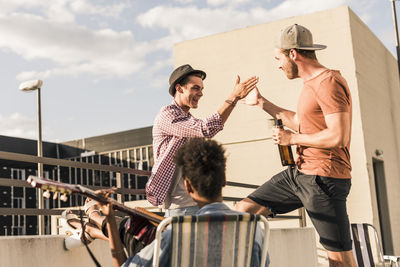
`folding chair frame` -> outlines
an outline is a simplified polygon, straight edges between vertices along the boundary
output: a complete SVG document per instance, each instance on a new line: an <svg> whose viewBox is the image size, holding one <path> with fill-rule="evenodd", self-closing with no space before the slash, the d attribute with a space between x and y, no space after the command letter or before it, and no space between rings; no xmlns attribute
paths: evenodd
<svg viewBox="0 0 400 267"><path fill-rule="evenodd" d="M385 266L385 261L388 262L390 262L390 266L393 267L393 266L398 267L399 267L400 256L386 255L383 254L382 246L381 245L378 234L377 230L373 225L366 223L354 223L350 226L357 225L363 226L364 224L365 226L372 228L374 232L375 239L376 245L377 243L379 263L383 265L381 266ZM355 248L353 248L353 251L355 255L355 257L357 257L356 253L354 251Z"/></svg>
<svg viewBox="0 0 400 267"><path fill-rule="evenodd" d="M162 233L168 225L172 223L173 217L169 217L165 219L158 225L155 237L155 243L153 257L153 267L159 267L160 248L162 236ZM264 267L266 263L267 254L269 241L269 231L270 233L269 225L267 220L264 216L260 215L256 215L258 216L258 221L262 222L264 225L264 236L262 252L261 259L261 267Z"/></svg>

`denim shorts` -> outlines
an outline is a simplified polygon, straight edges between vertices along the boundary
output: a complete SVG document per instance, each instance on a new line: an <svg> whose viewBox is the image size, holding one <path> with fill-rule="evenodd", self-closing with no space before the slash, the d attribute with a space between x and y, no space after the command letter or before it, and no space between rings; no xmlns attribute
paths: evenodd
<svg viewBox="0 0 400 267"><path fill-rule="evenodd" d="M345 179L333 178L315 175L307 175L300 172L294 167L290 167L286 170L281 172L274 176L247 197L258 204L267 207L273 214L283 214L297 209L303 207L305 208L316 230L320 236L320 242L328 251L348 251L352 249L352 245L349 222L346 206L346 199L349 193L351 185L351 179Z"/></svg>

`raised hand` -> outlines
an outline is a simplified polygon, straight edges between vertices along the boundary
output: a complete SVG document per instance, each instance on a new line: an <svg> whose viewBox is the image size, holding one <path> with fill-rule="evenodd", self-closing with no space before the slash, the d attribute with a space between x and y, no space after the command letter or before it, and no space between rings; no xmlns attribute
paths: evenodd
<svg viewBox="0 0 400 267"><path fill-rule="evenodd" d="M232 95L237 99L242 99L248 95L250 91L252 91L255 87L256 89L256 84L258 83L259 79L258 77L254 76L248 79L244 82L240 83L240 77L238 74Z"/></svg>
<svg viewBox="0 0 400 267"><path fill-rule="evenodd" d="M103 214L107 216L112 215L113 217L114 213L112 204L105 204L99 203L100 208ZM104 197L109 197L110 195L111 194L115 192L116 188L114 186L113 188L107 189L96 190L96 194L100 195Z"/></svg>

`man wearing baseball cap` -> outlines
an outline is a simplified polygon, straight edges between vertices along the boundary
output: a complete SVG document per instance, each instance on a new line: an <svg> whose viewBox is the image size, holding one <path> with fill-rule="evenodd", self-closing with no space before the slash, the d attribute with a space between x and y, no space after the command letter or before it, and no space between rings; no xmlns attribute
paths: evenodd
<svg viewBox="0 0 400 267"><path fill-rule="evenodd" d="M190 65L186 64L175 69L172 73L169 80L169 93L173 98L173 102L169 105L163 107L155 119L153 130L153 138L154 164L150 178L146 185L146 195L149 202L156 206L161 206L166 209L166 216L185 215L191 215L196 213L198 209L197 205L186 191L184 185L184 180L181 174L181 170L177 168L173 160L175 153L189 138L200 137L211 138L224 128L223 126L238 101L246 96L256 85L258 81L258 77L252 77L240 84L240 77L238 76L233 90L222 104L218 111L203 119L198 119L192 116L189 111L198 107L199 101L203 95L203 81L206 77L206 73L201 70L193 69Z"/></svg>
<svg viewBox="0 0 400 267"><path fill-rule="evenodd" d="M352 243L350 233L349 221L346 209L346 199L351 186L351 169L349 148L351 136L352 105L350 92L347 83L338 71L329 69L320 64L316 58L315 51L325 49L324 45L314 44L311 32L306 28L295 23L281 31L275 50L275 58L278 62L278 67L284 72L288 79L302 78L303 85L298 102L297 112L286 110L272 103L262 96L256 88L254 98L246 102L257 105L272 116L281 119L284 125L293 131L277 128L273 129L272 137L275 144L286 145L296 145L298 157L295 165L278 174L257 189L246 198L238 203L235 208L240 211L270 215L286 213L304 206L320 237L320 242L327 250L331 266L356 266L352 251Z"/></svg>

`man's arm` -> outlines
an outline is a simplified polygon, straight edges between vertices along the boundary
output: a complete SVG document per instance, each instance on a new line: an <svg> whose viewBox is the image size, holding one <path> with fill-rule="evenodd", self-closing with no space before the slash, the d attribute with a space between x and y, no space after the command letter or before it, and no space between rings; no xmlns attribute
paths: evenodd
<svg viewBox="0 0 400 267"><path fill-rule="evenodd" d="M258 82L258 77L252 77L242 83L240 83L240 78L238 75L236 81L234 88L234 89L231 94L228 98L229 99L225 100L221 107L219 108L218 112L221 118L223 124L225 124L237 102L247 96L251 90L255 89Z"/></svg>
<svg viewBox="0 0 400 267"><path fill-rule="evenodd" d="M124 251L122 243L120 239L118 229L117 227L113 209L112 208L111 204L108 204L109 213L107 216L107 228L109 240L110 250L111 248L112 260L115 267L120 266L125 262L127 258ZM101 209L104 210L104 208Z"/></svg>
<svg viewBox="0 0 400 267"><path fill-rule="evenodd" d="M351 129L351 120L349 112L341 112L337 113L329 114L324 116L327 128L319 132L312 134L300 134L291 132L291 131L279 129L277 128L273 129L273 133L272 137L275 144L288 145L299 145L312 147L319 148L332 148L343 147L348 145L350 141Z"/></svg>
<svg viewBox="0 0 400 267"><path fill-rule="evenodd" d="M210 138L214 136L223 129L223 125L228 118L238 100L244 98L253 89L254 89L258 81L258 77L252 77L240 84L240 79L238 75L234 89L228 99L223 104L218 111L205 119L198 119L191 116L186 116L176 117L176 111L171 108L167 108L162 111L158 120L157 127L165 133L169 135L192 138L195 137L205 137Z"/></svg>
<svg viewBox="0 0 400 267"><path fill-rule="evenodd" d="M127 258L124 251L123 245L120 238L118 228L116 223L115 216L112 204L103 204L99 202L98 203L102 212L106 217L107 222L106 224L109 242L112 258L112 262L115 267L120 266L125 262ZM96 193L105 197L109 197L110 194L114 192L115 188L98 190L97 189Z"/></svg>
<svg viewBox="0 0 400 267"><path fill-rule="evenodd" d="M262 108L262 109L273 117L277 119L277 118L282 120L283 125L293 130L294 131L298 131L299 125L297 118L296 113L292 111L284 109L274 104L262 96L259 91L257 87L251 92L250 92L246 99L245 103L252 106L256 105Z"/></svg>

